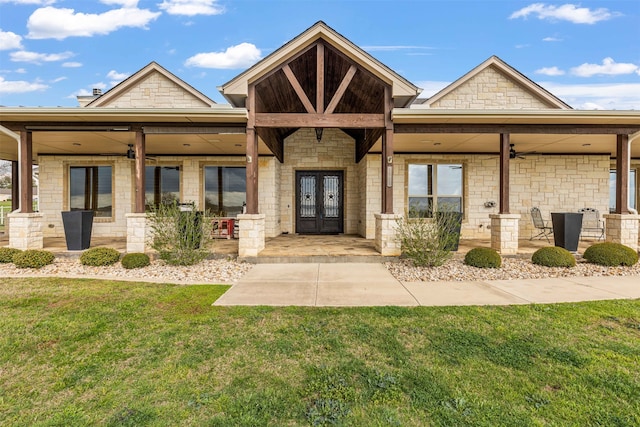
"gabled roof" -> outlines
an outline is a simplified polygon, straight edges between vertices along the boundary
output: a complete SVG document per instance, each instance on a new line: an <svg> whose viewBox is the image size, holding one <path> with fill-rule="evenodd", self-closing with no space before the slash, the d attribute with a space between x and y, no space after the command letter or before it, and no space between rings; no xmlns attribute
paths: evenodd
<svg viewBox="0 0 640 427"><path fill-rule="evenodd" d="M392 93L396 107L408 106L422 91L410 82L383 64L323 22L319 21L311 27L233 79L218 88L223 96L233 105L237 107L243 107L248 91L248 85L264 76L274 69L280 66L303 51L319 39L323 39L337 50L392 87Z"/></svg>
<svg viewBox="0 0 640 427"><path fill-rule="evenodd" d="M564 109L572 109L572 107L561 100L548 91L543 88L509 65L498 57L494 55L425 101L424 105L432 105L446 97L484 71L491 67L495 69L524 90L551 108Z"/></svg>
<svg viewBox="0 0 640 427"><path fill-rule="evenodd" d="M207 106L212 106L216 104L215 102L175 75L154 61L153 61L138 71L86 105L86 107L102 107L107 106L115 100L132 90L143 80L156 73L167 79L175 84L185 92L201 102Z"/></svg>

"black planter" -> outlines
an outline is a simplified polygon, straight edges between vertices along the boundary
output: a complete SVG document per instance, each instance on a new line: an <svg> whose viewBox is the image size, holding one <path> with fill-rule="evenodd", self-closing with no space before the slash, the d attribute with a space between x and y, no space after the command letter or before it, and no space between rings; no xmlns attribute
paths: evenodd
<svg viewBox="0 0 640 427"><path fill-rule="evenodd" d="M445 240L445 244L443 248L448 251L456 251L458 250L461 231L461 225L463 217L463 214L459 212L436 212L435 219L438 224L438 229L442 239Z"/></svg>
<svg viewBox="0 0 640 427"><path fill-rule="evenodd" d="M67 249L70 250L84 250L90 247L94 211L90 210L75 210L71 211L63 211L62 216L65 234Z"/></svg>
<svg viewBox="0 0 640 427"><path fill-rule="evenodd" d="M561 213L551 213L555 246L564 248L571 252L577 252L578 244L582 227L583 213L565 212Z"/></svg>

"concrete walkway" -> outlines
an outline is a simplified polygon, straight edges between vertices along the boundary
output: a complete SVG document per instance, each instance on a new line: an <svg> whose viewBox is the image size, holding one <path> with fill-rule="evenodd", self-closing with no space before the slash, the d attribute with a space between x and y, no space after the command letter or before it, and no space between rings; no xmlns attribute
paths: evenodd
<svg viewBox="0 0 640 427"><path fill-rule="evenodd" d="M640 276L576 277L520 280L471 281L461 282L401 282L394 278L382 264L358 263L320 263L316 264L258 264L216 301L214 305L225 306L239 305L296 306L434 306L467 305L498 305L569 302L615 299L640 299Z"/></svg>

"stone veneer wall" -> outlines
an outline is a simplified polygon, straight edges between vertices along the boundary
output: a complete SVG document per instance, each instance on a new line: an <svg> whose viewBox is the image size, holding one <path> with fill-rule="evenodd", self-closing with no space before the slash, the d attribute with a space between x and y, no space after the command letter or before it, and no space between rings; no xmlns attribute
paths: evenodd
<svg viewBox="0 0 640 427"><path fill-rule="evenodd" d="M482 109L502 109L506 108L515 109L545 109L550 107L515 83L493 67L488 67L443 98L432 104L429 108Z"/></svg>
<svg viewBox="0 0 640 427"><path fill-rule="evenodd" d="M138 108L144 107L163 108L181 108L210 107L210 106L186 91L181 87L158 72L150 73L135 86L128 91L104 105L101 107Z"/></svg>
<svg viewBox="0 0 640 427"><path fill-rule="evenodd" d="M273 157L260 157L259 182L259 212L265 214L265 237L272 237L284 232L294 233L295 217L294 176L297 169L343 169L345 176L345 234L358 234L372 240L375 236L375 214L381 211L380 154L368 154L358 165L354 161L354 141L338 130L325 129L322 142L317 144L313 130L300 130L285 141L285 163L281 164ZM529 155L524 159L511 160L511 213L520 214L520 238L529 238L533 231L529 213L531 207L538 206L547 220L552 211L574 211L583 207L595 207L603 214L608 212L610 156L549 156ZM68 210L68 166L112 165L114 173L114 217L110 219L95 218L92 235L122 237L126 235L127 224L125 214L133 211L133 162L121 156L89 156L85 157L41 156L38 160L40 167L40 209L44 237L63 237L64 233L60 211ZM396 154L394 164L394 214L405 213L406 193L406 163L415 162L464 163L464 195L466 212L463 227L463 238L489 238L490 214L498 213L499 185L497 157L489 155L412 155ZM203 169L204 165L245 166L244 156L226 156L222 157L163 157L160 164L182 166L181 200L203 204ZM486 201L497 202L494 208L484 208Z"/></svg>
<svg viewBox="0 0 640 427"><path fill-rule="evenodd" d="M295 170L344 170L344 219L344 234L356 234L360 231L358 224L361 198L358 186L359 181L358 172L359 168L355 162L355 141L338 129L324 129L322 141L318 143L313 129L300 129L284 141L284 163L280 165L280 216L281 224L280 228L282 232L295 233Z"/></svg>
<svg viewBox="0 0 640 427"><path fill-rule="evenodd" d="M608 184L609 156L547 156L529 155L524 159L515 159L510 162L511 188L510 198L511 214L521 214L519 230L520 238L530 238L533 228L529 212L532 206L539 206L545 218L550 219L550 211L576 211L580 208L591 207L598 209L603 214L608 212L609 189ZM426 154L404 155L396 154L394 162L394 213L405 214L407 191L407 163L463 163L465 216L462 226L462 237L467 238L490 238L490 215L499 212L499 164L497 156L485 155L432 155ZM366 232L365 236L372 239L375 235L374 213L380 213L380 155L372 154L366 156ZM485 202L496 202L494 207L485 208Z"/></svg>
<svg viewBox="0 0 640 427"><path fill-rule="evenodd" d="M551 218L550 212L575 212L581 208L588 207L598 209L601 215L608 213L609 199L609 156L605 155L586 156L582 155L563 155L553 156L527 155L525 159L516 159L511 161L511 190L510 195L511 213L521 213L520 228L520 238L530 238L534 230L530 214L530 209L535 206L539 207L545 220Z"/></svg>
<svg viewBox="0 0 640 427"><path fill-rule="evenodd" d="M125 237L127 232L127 223L125 215L133 211L134 162L121 156L76 156L71 158L62 156L42 156L38 158L40 179L39 210L43 215L43 237L64 237L64 231L60 212L68 209L68 166L112 166L113 176L112 182L114 214L113 218L95 218L92 235L98 237ZM185 202L195 202L199 208L204 205L203 170L204 166L245 166L245 156L180 157L162 157L159 165L181 166L181 192L180 201ZM277 201L279 163L274 157L261 157L259 175L259 211L266 214L265 237L271 237L279 234L279 205Z"/></svg>

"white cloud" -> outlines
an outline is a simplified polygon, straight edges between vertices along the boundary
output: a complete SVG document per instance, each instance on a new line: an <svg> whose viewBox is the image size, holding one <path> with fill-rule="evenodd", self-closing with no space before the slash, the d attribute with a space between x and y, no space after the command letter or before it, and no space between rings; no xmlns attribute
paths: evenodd
<svg viewBox="0 0 640 427"><path fill-rule="evenodd" d="M56 3L56 0L0 0L0 4L3 3L11 3L21 5L41 5L45 6Z"/></svg>
<svg viewBox="0 0 640 427"><path fill-rule="evenodd" d="M130 74L128 73L119 73L114 70L112 70L107 73L107 78L111 79L110 80L111 86L114 86L130 76Z"/></svg>
<svg viewBox="0 0 640 427"><path fill-rule="evenodd" d="M546 37L542 39L542 40L546 42L559 42L563 40L561 38L553 37Z"/></svg>
<svg viewBox="0 0 640 427"><path fill-rule="evenodd" d="M74 9L47 7L35 10L26 23L29 30L28 38L35 39L46 39L50 38L61 40L73 36L90 37L96 35L104 35L115 31L123 27L130 27L148 29L147 25L160 16L162 12L152 12L147 9L127 8L115 9L99 14L76 13Z"/></svg>
<svg viewBox="0 0 640 427"><path fill-rule="evenodd" d="M537 74L541 74L551 76L560 76L565 74L565 71L562 70L555 66L551 67L544 67L539 69L534 72Z"/></svg>
<svg viewBox="0 0 640 427"><path fill-rule="evenodd" d="M423 90L419 96L421 98L428 98L434 95L441 90L448 86L452 82L440 81L418 81L420 82L415 82L417 86L423 89Z"/></svg>
<svg viewBox="0 0 640 427"><path fill-rule="evenodd" d="M543 87L572 106L577 109L595 109L618 110L640 110L640 100L636 94L640 93L640 83L586 84L581 85L569 84L561 84L546 82L539 82Z"/></svg>
<svg viewBox="0 0 640 427"><path fill-rule="evenodd" d="M165 0L157 6L164 10L171 15L183 15L187 16L206 15L217 15L225 12L224 7L217 4L217 0Z"/></svg>
<svg viewBox="0 0 640 427"><path fill-rule="evenodd" d="M571 74L582 77L590 77L596 75L621 75L639 73L640 67L637 65L630 63L616 63L612 58L608 57L602 60L602 64L595 64L585 63L577 67L571 68Z"/></svg>
<svg viewBox="0 0 640 427"><path fill-rule="evenodd" d="M39 82L15 81L8 81L0 76L0 94L11 94L32 92L37 91L41 91L46 89L50 86Z"/></svg>
<svg viewBox="0 0 640 427"><path fill-rule="evenodd" d="M592 10L585 7L580 7L573 4L566 4L559 6L549 5L542 3L534 3L519 10L511 14L509 19L526 18L530 15L534 15L541 20L563 20L578 24L593 24L600 21L607 20L619 15L619 13L611 12L605 8L600 8Z"/></svg>
<svg viewBox="0 0 640 427"><path fill-rule="evenodd" d="M79 62L66 62L62 64L62 67L69 68L78 68L83 66L83 64Z"/></svg>
<svg viewBox="0 0 640 427"><path fill-rule="evenodd" d="M71 57L74 55L72 52L66 52L49 54L26 51L19 51L10 53L10 57L11 61L16 62L24 62L36 64L41 64L45 62L53 62L62 61Z"/></svg>
<svg viewBox="0 0 640 427"><path fill-rule="evenodd" d="M21 43L22 37L12 32L5 32L0 30L0 50L4 50L21 49L22 47Z"/></svg>
<svg viewBox="0 0 640 427"><path fill-rule="evenodd" d="M582 109L589 110L593 109L608 110L640 110L640 99L636 94L640 93L640 83L587 84L580 85L572 84L561 84L550 82L536 82L554 95L560 98L576 109ZM420 87L424 89L419 98L430 98L452 82L438 81L420 81L415 83Z"/></svg>
<svg viewBox="0 0 640 427"><path fill-rule="evenodd" d="M59 77L51 81L51 83L56 83L62 81L67 80L67 77Z"/></svg>
<svg viewBox="0 0 640 427"><path fill-rule="evenodd" d="M102 4L113 5L118 5L127 8L136 8L138 4L138 0L100 0Z"/></svg>
<svg viewBox="0 0 640 427"><path fill-rule="evenodd" d="M241 44L229 47L223 52L199 53L187 59L185 63L186 66L191 66L207 68L224 69L229 69L246 68L252 65L256 62L261 59L261 51L255 45L248 43L241 43Z"/></svg>

